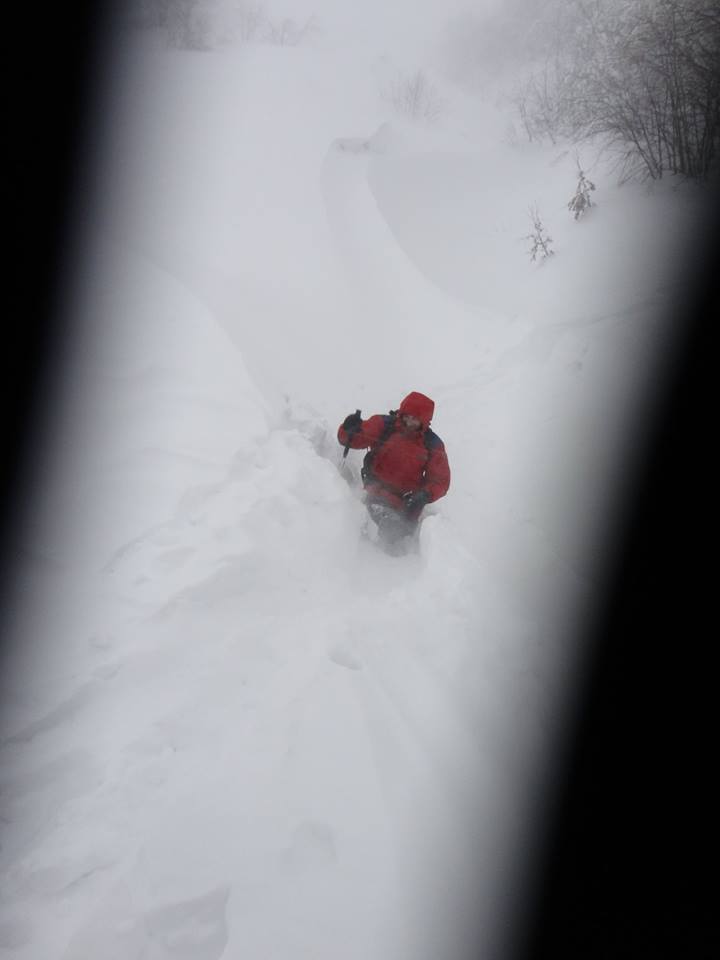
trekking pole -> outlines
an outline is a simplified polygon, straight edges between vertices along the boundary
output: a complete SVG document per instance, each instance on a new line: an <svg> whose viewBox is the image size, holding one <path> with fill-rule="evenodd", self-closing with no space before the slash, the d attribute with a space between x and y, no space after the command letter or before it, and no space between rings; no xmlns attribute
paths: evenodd
<svg viewBox="0 0 720 960"><path fill-rule="evenodd" d="M352 438L357 431L358 430L348 432L348 438L343 451L343 461L347 456L349 450ZM361 416L361 410L357 408L356 412L356 416Z"/></svg>

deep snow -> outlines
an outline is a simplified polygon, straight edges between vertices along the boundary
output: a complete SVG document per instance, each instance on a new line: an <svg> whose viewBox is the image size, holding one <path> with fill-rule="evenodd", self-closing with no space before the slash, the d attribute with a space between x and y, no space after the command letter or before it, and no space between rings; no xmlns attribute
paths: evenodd
<svg viewBox="0 0 720 960"><path fill-rule="evenodd" d="M558 729L582 653L571 646L576 618L590 602L617 484L665 338L656 308L677 291L672 251L693 222L696 197L671 188L619 187L592 157L597 206L576 224L565 207L574 187L574 153L521 143L501 109L447 86L449 110L439 125L423 129L398 120L380 91L395 62L347 31L297 48L254 47L195 53L166 50L146 36L128 39L109 101L95 222L87 234L66 310L79 333L15 585L13 661L3 675L1 946L16 960L112 960L450 957L466 934L466 920L490 951L512 906L512 880L521 873ZM347 412L385 412L413 388L432 395L454 476L448 497L428 509L417 553L391 559L364 538L356 453L343 465L334 430ZM529 204L537 203L553 236L556 255L538 267L526 254Z"/></svg>

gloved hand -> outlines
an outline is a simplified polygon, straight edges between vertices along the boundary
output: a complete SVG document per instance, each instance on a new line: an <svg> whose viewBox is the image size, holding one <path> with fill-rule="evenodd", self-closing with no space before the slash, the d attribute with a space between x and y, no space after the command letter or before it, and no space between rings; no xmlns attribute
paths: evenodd
<svg viewBox="0 0 720 960"><path fill-rule="evenodd" d="M343 422L342 426L346 434L350 435L360 431L362 424L362 419L359 411L356 412L347 416Z"/></svg>
<svg viewBox="0 0 720 960"><path fill-rule="evenodd" d="M431 501L429 493L422 489L417 491L410 491L404 494L402 498L404 503L404 511L406 515L411 517L419 515L425 505Z"/></svg>

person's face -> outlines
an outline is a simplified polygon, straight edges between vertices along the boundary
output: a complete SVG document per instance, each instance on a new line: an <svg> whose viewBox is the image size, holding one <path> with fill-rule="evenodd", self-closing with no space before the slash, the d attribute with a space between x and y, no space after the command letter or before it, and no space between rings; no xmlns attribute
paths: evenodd
<svg viewBox="0 0 720 960"><path fill-rule="evenodd" d="M405 428L409 432L415 432L421 429L422 425L422 421L417 417L407 414L401 416L401 420Z"/></svg>

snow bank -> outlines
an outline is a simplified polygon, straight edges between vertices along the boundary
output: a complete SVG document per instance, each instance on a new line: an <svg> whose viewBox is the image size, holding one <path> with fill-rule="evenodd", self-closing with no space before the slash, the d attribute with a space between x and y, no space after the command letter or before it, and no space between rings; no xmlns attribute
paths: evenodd
<svg viewBox="0 0 720 960"><path fill-rule="evenodd" d="M173 511L188 485L219 477L238 448L267 433L268 423L262 400L249 378L239 355L202 303L177 279L125 247L95 235L84 258L81 295L70 307L76 317L69 321L81 347L62 372L61 405L52 424L52 453L46 464L46 477L51 478L43 493L33 533L38 550L51 544L54 556L86 554L96 566L106 560L108 553Z"/></svg>

